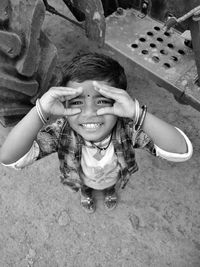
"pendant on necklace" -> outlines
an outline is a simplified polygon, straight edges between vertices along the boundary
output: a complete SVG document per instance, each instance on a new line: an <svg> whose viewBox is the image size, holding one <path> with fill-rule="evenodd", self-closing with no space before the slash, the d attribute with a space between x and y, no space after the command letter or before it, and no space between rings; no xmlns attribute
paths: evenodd
<svg viewBox="0 0 200 267"><path fill-rule="evenodd" d="M100 161L103 157L105 153L105 150L100 150L98 147L97 150L95 154L93 156L96 160Z"/></svg>

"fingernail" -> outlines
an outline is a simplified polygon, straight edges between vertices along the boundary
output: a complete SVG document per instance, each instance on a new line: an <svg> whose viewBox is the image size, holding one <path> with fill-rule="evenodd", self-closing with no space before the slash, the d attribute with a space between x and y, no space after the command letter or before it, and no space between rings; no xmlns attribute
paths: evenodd
<svg viewBox="0 0 200 267"><path fill-rule="evenodd" d="M101 111L97 110L96 114L97 112L97 115L101 116L99 115L101 115Z"/></svg>
<svg viewBox="0 0 200 267"><path fill-rule="evenodd" d="M93 81L93 85L95 90L99 91L100 89L100 87L99 87L97 82L95 81Z"/></svg>

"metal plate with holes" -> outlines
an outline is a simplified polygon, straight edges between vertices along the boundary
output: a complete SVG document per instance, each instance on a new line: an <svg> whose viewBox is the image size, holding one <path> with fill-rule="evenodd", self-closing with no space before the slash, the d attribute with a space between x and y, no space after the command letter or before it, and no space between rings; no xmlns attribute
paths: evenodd
<svg viewBox="0 0 200 267"><path fill-rule="evenodd" d="M168 33L164 32L163 28L163 24L147 16L143 17L141 13L133 9L124 10L121 15L115 13L108 17L106 23L106 45L110 49L121 54L123 56L135 63L148 73L153 80L160 85L174 94L178 100L184 101L200 111L200 89L195 82L197 78L197 71L193 51L184 44L184 40L178 31L172 30Z"/></svg>

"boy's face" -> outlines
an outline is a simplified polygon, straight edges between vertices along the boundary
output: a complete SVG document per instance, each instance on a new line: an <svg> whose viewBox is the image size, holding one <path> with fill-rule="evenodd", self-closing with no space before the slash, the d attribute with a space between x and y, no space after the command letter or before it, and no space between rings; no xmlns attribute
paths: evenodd
<svg viewBox="0 0 200 267"><path fill-rule="evenodd" d="M96 113L98 109L105 107L109 107L113 105L113 100L107 98L101 95L98 91L94 90L93 81L89 80L81 83L75 82L68 82L67 87L75 88L82 87L83 91L80 95L75 98L68 101L69 108L81 108L81 113L72 116L68 116L68 121L73 130L83 137L85 140L97 142L102 140L108 136L111 132L117 120L117 116L108 114L104 115L97 115ZM106 82L97 82L100 84L110 85Z"/></svg>

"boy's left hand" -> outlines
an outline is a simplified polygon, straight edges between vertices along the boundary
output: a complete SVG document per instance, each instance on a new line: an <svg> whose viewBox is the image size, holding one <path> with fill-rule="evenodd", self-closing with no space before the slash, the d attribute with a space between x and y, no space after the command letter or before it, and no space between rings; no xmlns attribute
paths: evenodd
<svg viewBox="0 0 200 267"><path fill-rule="evenodd" d="M106 85L99 84L98 82L94 81L93 83L95 90L96 90L101 94L107 98L114 100L114 102L113 106L109 107L100 108L97 112L97 115L112 114L121 117L133 118L135 114L135 102L125 90L113 87Z"/></svg>

